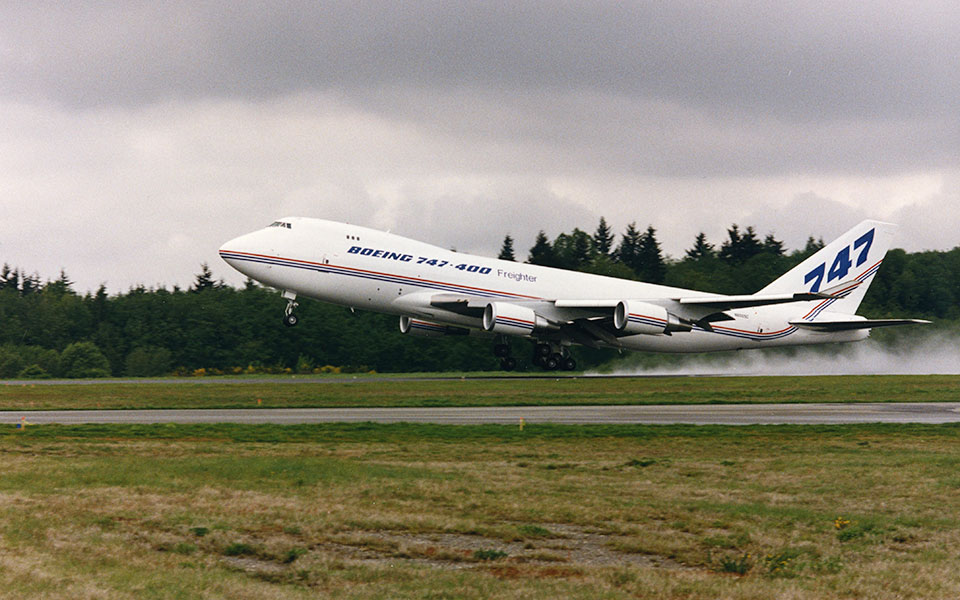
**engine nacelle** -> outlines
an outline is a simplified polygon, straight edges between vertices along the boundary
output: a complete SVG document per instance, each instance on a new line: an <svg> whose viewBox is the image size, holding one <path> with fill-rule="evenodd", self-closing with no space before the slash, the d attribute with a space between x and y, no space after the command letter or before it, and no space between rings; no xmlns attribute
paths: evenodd
<svg viewBox="0 0 960 600"><path fill-rule="evenodd" d="M516 335L531 336L535 330L553 329L548 321L535 313L532 309L514 304L503 302L490 302L485 308L482 321L483 327L486 331L506 335Z"/></svg>
<svg viewBox="0 0 960 600"><path fill-rule="evenodd" d="M420 337L437 337L451 335L467 335L470 333L469 329L439 324L406 316L401 316L399 324L401 333L408 334Z"/></svg>
<svg viewBox="0 0 960 600"><path fill-rule="evenodd" d="M632 334L646 334L651 335L669 333L676 331L690 331L693 327L680 321L678 317L660 306L644 302L625 300L618 303L615 309L613 319L615 328L623 333Z"/></svg>

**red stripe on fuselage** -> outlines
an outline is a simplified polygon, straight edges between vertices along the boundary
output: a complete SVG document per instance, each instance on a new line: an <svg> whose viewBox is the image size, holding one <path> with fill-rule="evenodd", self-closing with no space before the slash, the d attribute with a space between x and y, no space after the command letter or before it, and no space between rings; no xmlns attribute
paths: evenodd
<svg viewBox="0 0 960 600"><path fill-rule="evenodd" d="M417 278L409 276L363 269L338 265L321 263L299 259L292 259L274 256L243 252L233 251L226 251L232 254L236 254L267 259L293 262L322 267L341 269L347 270L359 273L391 277L395 277L410 280L411 284L415 284L421 282L453 287L458 287L479 292L483 292L502 295L511 296L518 298L533 300L542 300L543 298L490 289L481 288L457 283L450 283L441 281Z"/></svg>

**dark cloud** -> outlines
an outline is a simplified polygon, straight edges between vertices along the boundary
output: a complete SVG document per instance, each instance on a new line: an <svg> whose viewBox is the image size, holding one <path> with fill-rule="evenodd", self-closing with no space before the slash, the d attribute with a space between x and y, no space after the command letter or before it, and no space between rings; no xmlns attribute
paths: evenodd
<svg viewBox="0 0 960 600"><path fill-rule="evenodd" d="M952 58L960 54L960 12L954 3L746 2L708 4L696 2L600 3L386 2L224 2L61 3L9 5L4 9L2 79L11 85L4 94L46 98L75 105L151 102L164 97L241 96L283 94L309 89L413 86L425 89L476 88L504 93L537 88L563 92L582 90L805 120L945 114L957 111L960 94Z"/></svg>
<svg viewBox="0 0 960 600"><path fill-rule="evenodd" d="M543 156L567 155L580 168L672 175L765 174L799 170L817 172L885 172L957 164L960 133L960 78L952 65L960 54L960 11L954 3L748 2L709 4L690 2L602 3L386 2L227 2L33 3L6 6L0 28L0 98L29 103L44 101L75 108L132 107L165 101L252 100L319 91L340 94L345 101L391 119L411 119L419 125L464 136L464 140L538 144Z"/></svg>

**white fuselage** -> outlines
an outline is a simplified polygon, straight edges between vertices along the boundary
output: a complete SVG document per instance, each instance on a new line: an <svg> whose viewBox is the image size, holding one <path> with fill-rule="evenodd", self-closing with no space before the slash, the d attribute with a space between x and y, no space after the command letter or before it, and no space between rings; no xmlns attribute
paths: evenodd
<svg viewBox="0 0 960 600"><path fill-rule="evenodd" d="M481 330L480 319L431 306L430 298L444 293L509 302L522 302L547 319L566 322L580 317L578 308L558 308L553 301L559 299L623 300L636 298L654 304L681 297L708 296L701 292L477 256L456 252L388 233L357 226L309 218L287 218L277 224L226 242L219 253L236 270L265 285L330 303L379 312L409 316L440 323ZM799 329L788 323L816 311L822 300L727 311L733 319L714 324L711 332L696 326L693 331L654 335L641 334L620 337L613 343L598 344L629 349L664 352L696 352L852 341L866 338L868 331L818 332Z"/></svg>

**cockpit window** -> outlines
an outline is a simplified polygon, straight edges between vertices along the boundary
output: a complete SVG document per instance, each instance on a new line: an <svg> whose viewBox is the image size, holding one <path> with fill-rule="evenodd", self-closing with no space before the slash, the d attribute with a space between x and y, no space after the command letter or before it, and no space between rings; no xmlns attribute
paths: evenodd
<svg viewBox="0 0 960 600"><path fill-rule="evenodd" d="M279 227L283 228L292 229L292 227L290 223L280 221L276 221L269 225L269 227Z"/></svg>

